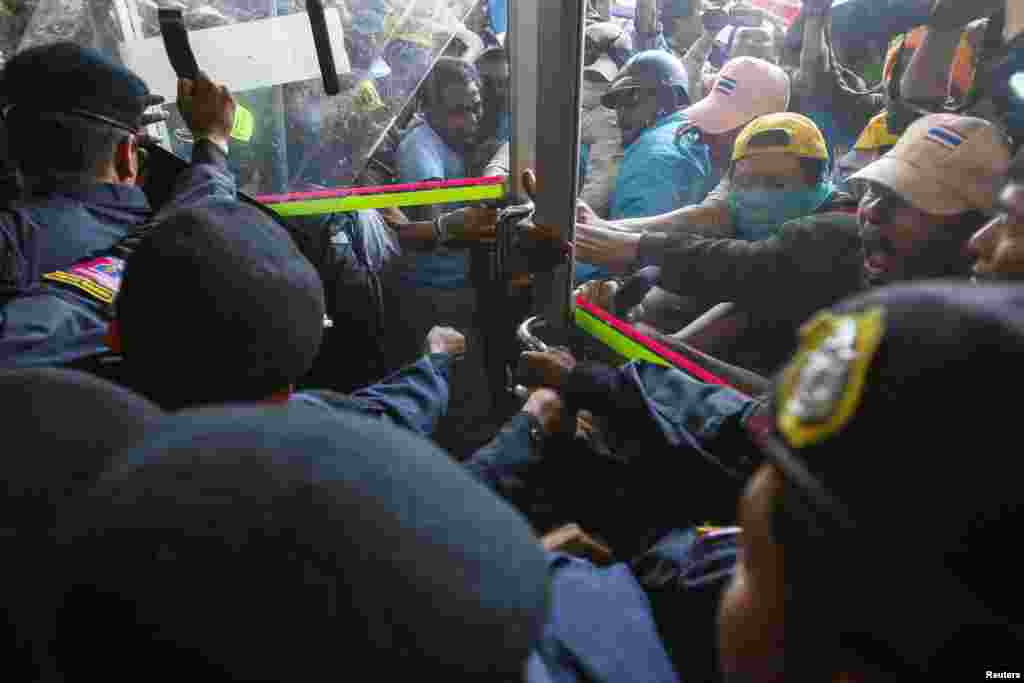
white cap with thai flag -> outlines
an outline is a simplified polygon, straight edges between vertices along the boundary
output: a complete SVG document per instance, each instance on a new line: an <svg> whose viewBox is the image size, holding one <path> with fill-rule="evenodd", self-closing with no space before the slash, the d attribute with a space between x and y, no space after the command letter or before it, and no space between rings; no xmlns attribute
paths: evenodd
<svg viewBox="0 0 1024 683"><path fill-rule="evenodd" d="M889 152L850 178L874 181L901 195L916 208L932 215L953 215L973 210L989 212L993 209L999 185L1009 166L1010 150L1008 141L996 126L984 119L950 114L933 114L918 119L908 128Z"/></svg>
<svg viewBox="0 0 1024 683"><path fill-rule="evenodd" d="M781 68L764 60L751 57L738 57L727 62L721 70L709 94L684 112L686 118L704 132L716 135L740 128L759 116L786 111L788 106L790 90L789 77Z"/></svg>

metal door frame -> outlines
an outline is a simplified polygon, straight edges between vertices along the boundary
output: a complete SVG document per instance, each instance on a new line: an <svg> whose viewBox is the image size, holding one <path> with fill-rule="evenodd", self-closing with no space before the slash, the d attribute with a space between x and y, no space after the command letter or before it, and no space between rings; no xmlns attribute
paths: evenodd
<svg viewBox="0 0 1024 683"><path fill-rule="evenodd" d="M538 179L535 220L539 224L561 226L563 239L572 245L574 238L576 197L579 180L580 95L582 81L583 42L586 0L516 0L509 3L509 30L506 38L511 66L512 131L509 188L515 194L523 194L522 170L534 168ZM535 277L535 293L541 314L557 336L567 338L572 325L572 299L573 269L571 260L550 274Z"/></svg>

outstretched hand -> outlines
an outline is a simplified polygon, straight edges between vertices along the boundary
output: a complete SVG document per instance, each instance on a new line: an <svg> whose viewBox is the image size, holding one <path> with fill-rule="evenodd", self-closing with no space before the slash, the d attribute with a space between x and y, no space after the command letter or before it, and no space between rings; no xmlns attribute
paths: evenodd
<svg viewBox="0 0 1024 683"><path fill-rule="evenodd" d="M606 268L614 273L626 273L638 259L640 243L642 237L641 233L633 233L584 224L577 224L575 233L576 237L576 258L581 261Z"/></svg>

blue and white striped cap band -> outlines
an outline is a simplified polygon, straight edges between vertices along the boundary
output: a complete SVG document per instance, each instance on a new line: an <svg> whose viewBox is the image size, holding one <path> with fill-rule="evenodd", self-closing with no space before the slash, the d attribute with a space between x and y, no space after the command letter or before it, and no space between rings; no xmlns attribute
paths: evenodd
<svg viewBox="0 0 1024 683"><path fill-rule="evenodd" d="M729 78L724 76L720 76L715 86L715 90L727 96L731 96L735 91L737 87L737 83L735 79Z"/></svg>
<svg viewBox="0 0 1024 683"><path fill-rule="evenodd" d="M950 149L955 149L964 141L963 137L953 129L943 126L936 126L928 129L926 139L937 143Z"/></svg>

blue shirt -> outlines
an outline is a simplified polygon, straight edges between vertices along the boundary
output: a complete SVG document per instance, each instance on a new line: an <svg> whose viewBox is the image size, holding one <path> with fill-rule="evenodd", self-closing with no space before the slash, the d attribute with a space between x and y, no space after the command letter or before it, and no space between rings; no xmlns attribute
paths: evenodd
<svg viewBox="0 0 1024 683"><path fill-rule="evenodd" d="M825 139L830 158L830 168L835 168L835 159L852 149L861 131L844 129L829 110L827 102L816 102L812 100L806 103L802 112L816 124Z"/></svg>
<svg viewBox="0 0 1024 683"><path fill-rule="evenodd" d="M677 142L676 131L685 120L682 112L677 112L659 120L626 148L613 193L610 214L612 220L660 215L682 207L701 202L718 181L718 174L711 163L709 147L701 141L697 131L683 135Z"/></svg>
<svg viewBox="0 0 1024 683"><path fill-rule="evenodd" d="M398 146L398 169L399 181L404 183L431 180L451 180L465 177L465 161L444 142L428 123L423 122L407 132ZM407 284L417 287L432 287L455 289L468 286L468 255L463 251L451 251L439 246L433 253L409 255L407 259L412 265L411 269L402 273L402 280ZM459 205L447 205L449 211Z"/></svg>
<svg viewBox="0 0 1024 683"><path fill-rule="evenodd" d="M701 142L697 133L686 135L676 143L676 130L684 122L683 112L677 112L661 119L627 147L611 198L610 219L615 220L660 215L688 205L699 203L718 182L718 174L711 163L709 146ZM607 271L600 267L577 261L575 276L576 285L590 280L607 277Z"/></svg>

